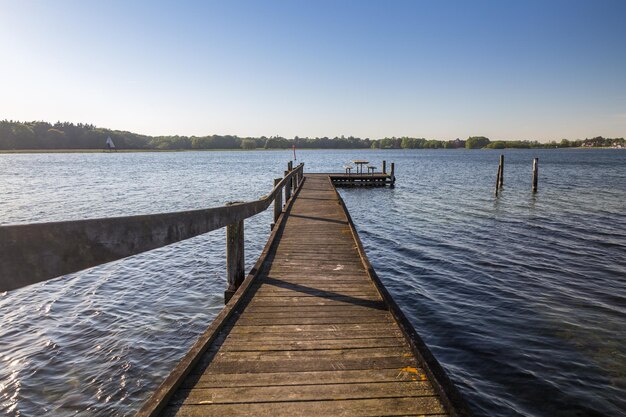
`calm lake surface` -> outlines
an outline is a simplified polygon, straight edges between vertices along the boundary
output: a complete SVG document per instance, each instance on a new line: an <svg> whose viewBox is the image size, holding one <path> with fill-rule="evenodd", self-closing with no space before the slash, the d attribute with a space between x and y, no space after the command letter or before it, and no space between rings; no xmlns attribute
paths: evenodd
<svg viewBox="0 0 626 417"><path fill-rule="evenodd" d="M516 150L494 151L432 150L398 151L299 151L297 160L305 162L305 171L338 171L347 161L364 158L380 166L383 159L397 163L397 188L345 188L340 191L352 215L374 268L478 416L626 416L626 150ZM225 238L221 230L144 254L0 295L0 415L31 416L114 416L133 415L223 306ZM217 152L0 155L0 225L153 213L210 207L236 200L253 200L268 192L290 158L291 151L258 151L250 152ZM269 234L270 210L246 221L246 267L254 263ZM505 188L498 199L493 194L499 153L505 153ZM540 159L539 193L530 193L532 157Z"/></svg>

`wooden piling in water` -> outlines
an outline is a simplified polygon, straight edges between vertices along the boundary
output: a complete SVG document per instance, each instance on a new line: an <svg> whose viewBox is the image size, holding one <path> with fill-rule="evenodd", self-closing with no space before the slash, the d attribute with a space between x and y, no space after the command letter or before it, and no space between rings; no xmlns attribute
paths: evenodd
<svg viewBox="0 0 626 417"><path fill-rule="evenodd" d="M243 281L245 276L244 253L244 221L242 220L226 227L226 259L227 279L228 287L224 294L225 304L229 301Z"/></svg>
<svg viewBox="0 0 626 417"><path fill-rule="evenodd" d="M390 182L390 187L393 188L395 187L395 164L396 163L392 162L390 168L390 178L391 184Z"/></svg>
<svg viewBox="0 0 626 417"><path fill-rule="evenodd" d="M386 162L384 159L382 162L382 173L385 174L386 174Z"/></svg>
<svg viewBox="0 0 626 417"><path fill-rule="evenodd" d="M533 161L533 165L532 186L532 192L535 193L537 192L538 184L538 158L534 158Z"/></svg>
<svg viewBox="0 0 626 417"><path fill-rule="evenodd" d="M504 155L500 155L499 164L499 170L500 172L499 177L498 188L502 189L503 187L504 166Z"/></svg>
<svg viewBox="0 0 626 417"><path fill-rule="evenodd" d="M501 167L499 164L498 166L496 179L495 188L495 196L497 197L499 193L499 187L501 171Z"/></svg>

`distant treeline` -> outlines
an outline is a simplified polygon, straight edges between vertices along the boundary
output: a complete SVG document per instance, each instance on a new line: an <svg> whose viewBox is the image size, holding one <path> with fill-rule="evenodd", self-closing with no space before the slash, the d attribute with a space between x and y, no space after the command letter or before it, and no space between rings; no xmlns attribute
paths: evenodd
<svg viewBox="0 0 626 417"><path fill-rule="evenodd" d="M493 141L481 136L445 141L408 137L375 139L340 136L332 138L325 137L307 138L295 137L291 139L277 136L269 137L241 137L229 135L192 136L148 136L129 132L99 128L89 124L62 122L51 124L43 121L23 122L4 120L0 122L0 150L41 149L104 149L108 136L112 139L117 149L174 150L211 149L289 149L295 144L298 149L362 149L366 148L383 149L496 148L588 147L624 146L624 138L613 139L598 137L591 139L569 141L565 138L559 142L541 143L534 141Z"/></svg>
<svg viewBox="0 0 626 417"><path fill-rule="evenodd" d="M190 136L149 136L123 131L100 128L90 124L59 122L52 124L40 121L22 122L3 120L0 123L0 149L6 150L21 149L104 149L108 136L112 139L116 147L120 149L146 149L171 150L204 149L282 149L291 148L294 143L299 148L326 148L330 149L351 148L371 148L372 140L352 137L295 138L291 139L280 137L241 137L230 135Z"/></svg>
<svg viewBox="0 0 626 417"><path fill-rule="evenodd" d="M479 149L529 148L556 148L579 147L602 147L625 146L624 138L609 138L597 137L590 139L573 140L563 139L560 142L552 141L548 143L541 143L537 141L520 140L510 141L494 141L482 136L475 136L464 140L458 139L446 141L434 140L429 140L422 138L411 138L407 137L397 138L388 138L372 141L372 148L389 149L442 149L456 148Z"/></svg>

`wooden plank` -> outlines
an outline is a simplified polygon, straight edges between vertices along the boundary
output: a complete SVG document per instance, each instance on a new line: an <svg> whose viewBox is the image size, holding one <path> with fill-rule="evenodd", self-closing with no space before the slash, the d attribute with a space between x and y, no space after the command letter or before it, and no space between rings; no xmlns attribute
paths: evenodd
<svg viewBox="0 0 626 417"><path fill-rule="evenodd" d="M282 359L274 361L261 361L241 359L242 360L222 360L214 362L204 358L200 361L199 365L192 373L214 372L221 373L240 373L243 368L249 373L322 371L343 370L376 369L400 368L409 367L418 367L414 358L404 357L394 355L389 357L360 358L329 360L320 360L318 357L307 360L299 359ZM205 370L202 366L206 366Z"/></svg>
<svg viewBox="0 0 626 417"><path fill-rule="evenodd" d="M347 359L374 358L396 356L408 357L412 356L409 349L405 346L393 346L391 347L348 348L320 349L313 350L265 351L223 351L221 349L212 356L211 361L215 362L223 360L230 361L230 360L261 361L259 362L268 361L274 362L285 359L317 360L324 361L334 361Z"/></svg>
<svg viewBox="0 0 626 417"><path fill-rule="evenodd" d="M402 332L398 329L380 329L376 330L369 329L360 331L334 331L330 332L308 331L303 331L295 333L267 332L260 331L256 332L251 332L229 333L226 339L247 341L256 340L291 340L295 341L310 340L315 340L352 339L365 339L387 337L402 337Z"/></svg>
<svg viewBox="0 0 626 417"><path fill-rule="evenodd" d="M374 330L387 331L394 328L399 329L395 326L391 326L386 323L356 324L350 323L348 324L318 324L296 325L278 325L256 326L236 325L227 329L231 332L229 334L248 333L258 332L263 333L287 333L292 334L302 332L315 332L330 333L343 332L376 331Z"/></svg>
<svg viewBox="0 0 626 417"><path fill-rule="evenodd" d="M255 296L272 296L276 297L281 296L317 296L332 295L355 296L361 295L368 296L380 296L376 289L370 286L366 286L355 283L354 285L348 284L341 286L332 286L324 283L309 285L305 285L294 283L285 283L280 287L273 285L265 285L257 288Z"/></svg>
<svg viewBox="0 0 626 417"><path fill-rule="evenodd" d="M360 303L363 301L373 301L371 302L381 301L380 296L376 293L365 295L345 295L327 292L322 292L322 295L308 294L303 294L299 292L295 292L292 294L257 294L255 297L255 302L262 303L269 303L284 304L288 303L303 304L316 303L319 301L326 301L331 300L336 301Z"/></svg>
<svg viewBox="0 0 626 417"><path fill-rule="evenodd" d="M296 291L292 290L288 291L271 291L269 290L257 291L255 295L259 300L271 301L271 299L276 299L277 301L281 301L280 299L288 298L311 297L331 299L338 298L355 298L373 300L379 300L380 298L379 294L372 290L368 291L364 290L356 291L340 291L321 290L314 288L309 288L305 290Z"/></svg>
<svg viewBox="0 0 626 417"><path fill-rule="evenodd" d="M386 308L385 304L380 300L371 300L352 297L337 297L332 299L321 297L293 297L293 300L279 300L267 301L262 299L254 300L249 304L252 306L282 306L286 307L291 306L343 306L358 305L366 307L381 309L381 310Z"/></svg>
<svg viewBox="0 0 626 417"><path fill-rule="evenodd" d="M373 287L360 287L354 288L351 286L340 288L324 289L314 286L290 285L294 288L284 288L272 286L266 286L257 290L255 294L256 297L293 297L312 296L321 297L332 296L357 297L380 298L378 293Z"/></svg>
<svg viewBox="0 0 626 417"><path fill-rule="evenodd" d="M296 325L298 326L314 324L356 324L379 323L384 323L390 325L395 324L393 318L384 315L362 316L346 316L328 315L325 317L286 317L278 318L274 317L260 318L240 318L238 322L240 325L251 326L286 325Z"/></svg>
<svg viewBox="0 0 626 417"><path fill-rule="evenodd" d="M357 280L348 280L349 282L336 282L328 280L311 281L297 280L288 280L273 278L268 278L257 283L256 289L274 293L291 291L300 292L306 292L311 290L320 291L330 291L333 289L347 291L364 291L374 292L378 295L378 290L373 286Z"/></svg>
<svg viewBox="0 0 626 417"><path fill-rule="evenodd" d="M334 305L330 306L326 305L316 306L317 305L294 306L256 306L250 305L244 314L248 315L257 314L271 315L271 314L279 312L283 315L292 315L295 317L311 317L313 312L314 313L321 317L325 317L330 314L343 315L360 315L369 314L374 312L379 313L384 313L387 311L383 309L375 309L347 304L345 305Z"/></svg>
<svg viewBox="0 0 626 417"><path fill-rule="evenodd" d="M315 340L275 340L231 339L226 341L222 346L212 348L221 352L236 351L259 351L280 350L284 351L303 350L336 349L352 349L382 347L409 347L401 337L387 337L385 338L367 338L351 339Z"/></svg>
<svg viewBox="0 0 626 417"><path fill-rule="evenodd" d="M196 375L192 378L188 378L183 385L184 388L238 387L255 386L286 386L312 384L342 384L376 382L424 381L428 379L421 369L413 367L354 370L313 371L309 372L291 372L247 373L222 374L218 373L205 373L201 375Z"/></svg>
<svg viewBox="0 0 626 417"><path fill-rule="evenodd" d="M387 310L385 305L381 308L366 306L362 306L347 304L343 304L339 305L313 306L303 305L305 306L279 306L275 305L261 306L248 305L243 313L255 314L260 312L265 313L282 312L291 314L302 313L320 312L324 313L326 312L336 314L363 314L369 312L386 312Z"/></svg>
<svg viewBox="0 0 626 417"><path fill-rule="evenodd" d="M332 276L327 273L318 273L311 276L307 279L305 275L301 273L292 271L279 272L273 271L269 274L272 280L278 279L286 283L318 285L321 284L341 284L346 285L363 284L363 280L358 277L358 271L350 271L338 270L335 276ZM265 280L260 280L259 283L268 282Z"/></svg>
<svg viewBox="0 0 626 417"><path fill-rule="evenodd" d="M171 406L165 411L164 416L196 417L200 416L207 417L251 416L264 417L269 416L273 417L326 416L359 417L365 417L409 415L423 415L444 414L445 412L438 399L434 396L418 398L413 397L405 398L385 398L329 401L303 401L272 403L215 404L203 406L199 405L179 406Z"/></svg>
<svg viewBox="0 0 626 417"><path fill-rule="evenodd" d="M334 309L325 309L301 310L291 308L283 311L282 309L270 311L254 310L245 310L238 320L243 324L240 320L255 319L276 319L278 320L286 318L309 318L344 317L362 317L366 315L368 317L391 317L387 311L367 309L369 310L357 309L344 309L340 310Z"/></svg>
<svg viewBox="0 0 626 417"><path fill-rule="evenodd" d="M170 403L188 405L246 403L267 402L305 401L360 399L380 398L417 397L434 396L434 392L429 383L420 381L408 381L404 382L376 382L345 384L293 385L286 389L282 386L254 387L205 388L184 389L178 392Z"/></svg>

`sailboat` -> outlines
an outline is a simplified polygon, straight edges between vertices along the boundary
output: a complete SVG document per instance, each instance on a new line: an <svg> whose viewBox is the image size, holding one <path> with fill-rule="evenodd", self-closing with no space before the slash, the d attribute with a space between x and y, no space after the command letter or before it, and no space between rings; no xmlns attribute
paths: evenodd
<svg viewBox="0 0 626 417"><path fill-rule="evenodd" d="M106 141L106 144L107 150L111 151L116 150L115 145L111 137L108 137Z"/></svg>

